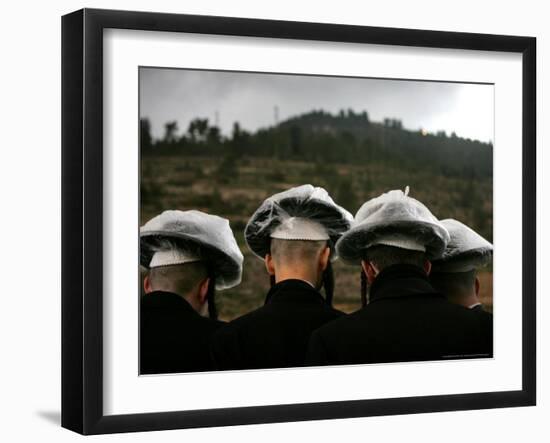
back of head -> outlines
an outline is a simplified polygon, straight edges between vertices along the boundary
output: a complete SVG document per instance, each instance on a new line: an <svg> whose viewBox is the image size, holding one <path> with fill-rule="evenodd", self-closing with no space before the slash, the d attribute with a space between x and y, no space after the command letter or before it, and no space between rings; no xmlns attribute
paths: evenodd
<svg viewBox="0 0 550 443"><path fill-rule="evenodd" d="M186 296L198 286L203 281L208 277L207 268L202 262L192 262L188 263L150 268L149 275L151 286L154 291L161 291L172 292L182 296Z"/></svg>
<svg viewBox="0 0 550 443"><path fill-rule="evenodd" d="M325 288L326 302L331 306L334 292L334 277L332 268L330 262L330 254L331 250L327 240L296 240L276 238L272 238L270 244L270 250L265 259L266 267L270 276L271 285L273 286L278 282L291 279L296 279L308 282L319 291L323 286Z"/></svg>
<svg viewBox="0 0 550 443"><path fill-rule="evenodd" d="M384 245L377 245L371 247L366 250L365 261L369 261L374 264L379 272L392 265L403 264L413 265L423 269L426 259L426 255L424 252L420 251L405 249L397 247Z"/></svg>
<svg viewBox="0 0 550 443"><path fill-rule="evenodd" d="M182 211L178 210L167 210L152 218L140 228L140 264L147 269L162 266L181 264L197 261L202 261L207 265L208 269L215 277L215 287L221 290L233 287L241 282L243 257L227 219L195 210Z"/></svg>
<svg viewBox="0 0 550 443"><path fill-rule="evenodd" d="M310 268L314 269L317 265L320 256L324 249L327 245L327 241L323 240L316 241L306 240L289 240L273 238L271 241L271 248L270 252L274 260L276 267L289 267Z"/></svg>
<svg viewBox="0 0 550 443"><path fill-rule="evenodd" d="M276 238L271 238L270 247L270 251L265 260L268 271L271 275L271 283L273 286L276 282L289 279L295 279L304 280L312 284L316 289L325 288L326 302L331 306L334 292L334 277L332 268L329 260L331 250L328 246L328 240L296 240Z"/></svg>
<svg viewBox="0 0 550 443"><path fill-rule="evenodd" d="M439 292L444 295L450 300L462 305L461 300L466 300L476 294L475 284L477 275L476 269L464 272L433 272L430 276L430 280L433 287Z"/></svg>

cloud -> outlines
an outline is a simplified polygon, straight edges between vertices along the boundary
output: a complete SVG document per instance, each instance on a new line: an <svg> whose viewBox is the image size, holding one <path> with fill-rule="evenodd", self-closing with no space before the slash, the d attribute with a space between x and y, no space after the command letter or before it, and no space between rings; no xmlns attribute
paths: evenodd
<svg viewBox="0 0 550 443"><path fill-rule="evenodd" d="M414 130L423 128L431 132L443 130L449 134L455 131L459 136L486 141L493 141L493 85L338 77L211 71L153 68L142 68L140 72L140 115L151 120L154 137L162 136L164 122L174 120L178 121L180 132L185 131L190 121L195 117L207 118L213 123L217 120L223 133L228 134L234 122L238 121L245 129L252 130L272 125L275 119L275 107L278 107L279 121L317 108L334 113L351 107L355 112L368 111L371 120L380 121L387 117L401 119L405 127Z"/></svg>

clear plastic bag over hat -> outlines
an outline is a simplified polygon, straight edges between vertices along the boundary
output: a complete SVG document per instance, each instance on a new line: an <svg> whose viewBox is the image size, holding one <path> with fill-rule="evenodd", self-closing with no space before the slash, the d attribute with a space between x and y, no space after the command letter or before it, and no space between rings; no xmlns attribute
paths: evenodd
<svg viewBox="0 0 550 443"><path fill-rule="evenodd" d="M166 240L184 250L188 250L200 256L210 270L216 277L216 289L226 289L238 285L242 277L243 256L239 248L229 224L228 220L214 215L210 215L196 210L183 211L175 210L167 210L150 220L140 228L140 264L148 269L153 253L167 246Z"/></svg>
<svg viewBox="0 0 550 443"><path fill-rule="evenodd" d="M491 261L493 253L493 245L472 229L466 225L454 219L445 219L440 222L448 231L450 235L450 239L441 258L433 262L433 270L444 272L447 270L460 269L474 269L478 267L484 266Z"/></svg>
<svg viewBox="0 0 550 443"><path fill-rule="evenodd" d="M365 253L367 248L383 243L382 239L394 238L397 242L414 242L422 245L425 250L427 258L432 259L441 257L449 239L449 234L445 228L429 210L426 206L417 200L408 196L408 186L406 191L396 190L390 191L363 204L356 214L350 230L341 237L336 246L339 256L345 261L351 264L360 264L361 259L365 258Z"/></svg>
<svg viewBox="0 0 550 443"><path fill-rule="evenodd" d="M284 191L268 198L263 202L250 219L245 228L245 237L247 244L254 254L263 259L270 249L271 235L272 231L282 223L292 217L309 219L322 225L327 231L331 245L335 244L339 237L350 228L353 217L349 212L335 203L325 189L307 184ZM333 254L333 259L337 256Z"/></svg>

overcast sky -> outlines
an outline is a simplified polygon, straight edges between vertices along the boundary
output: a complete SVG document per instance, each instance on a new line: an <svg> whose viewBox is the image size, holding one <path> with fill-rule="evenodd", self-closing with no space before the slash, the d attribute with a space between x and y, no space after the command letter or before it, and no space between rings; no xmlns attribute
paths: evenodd
<svg viewBox="0 0 550 443"><path fill-rule="evenodd" d="M154 137L162 137L164 124L168 121L177 120L180 134L184 132L193 118L208 118L212 125L217 121L223 133L228 135L234 122L238 121L242 127L250 131L273 125L275 121L275 107L277 107L279 121L315 109L321 109L333 113L350 108L357 112L367 111L371 120L382 121L385 117L401 119L405 127L413 130L424 129L430 132L444 130L449 134L454 131L460 136L487 142L493 140L493 85L487 85L334 77L309 76L150 68L140 68L140 116L150 118Z"/></svg>

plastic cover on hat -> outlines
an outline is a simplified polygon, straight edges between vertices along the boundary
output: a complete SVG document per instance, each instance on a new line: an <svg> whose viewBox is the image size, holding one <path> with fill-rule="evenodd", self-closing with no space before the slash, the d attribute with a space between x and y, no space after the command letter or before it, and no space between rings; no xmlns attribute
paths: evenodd
<svg viewBox="0 0 550 443"><path fill-rule="evenodd" d="M434 261L432 270L435 272L466 272L486 265L491 261L493 253L493 245L472 229L464 224L454 219L445 219L440 222L448 231L450 235L450 239L442 256L439 260Z"/></svg>
<svg viewBox="0 0 550 443"><path fill-rule="evenodd" d="M445 228L429 210L426 206L417 200L408 196L408 186L405 192L398 190L392 190L368 201L361 206L354 219L351 229L342 236L336 246L339 256L345 261L351 264L359 264L365 257L366 250L371 247L382 244L389 244L407 249L416 250L424 248L428 259L435 259L441 257L449 239L449 234Z"/></svg>
<svg viewBox="0 0 550 443"><path fill-rule="evenodd" d="M306 184L276 194L266 199L254 213L245 227L245 241L254 254L263 259L270 250L271 234L276 230L278 226L284 223L289 224L288 220L292 218L308 219L322 225L328 235L330 244L334 245L340 236L350 228L353 217L349 212L335 203L325 189ZM335 253L332 258L336 258Z"/></svg>
<svg viewBox="0 0 550 443"><path fill-rule="evenodd" d="M200 257L216 278L216 289L226 289L238 285L242 277L243 256L238 246L227 219L195 210L184 211L174 210L167 210L147 222L140 229L140 264L146 268L150 268L152 258L155 252L166 249L166 241L178 248L191 254Z"/></svg>

